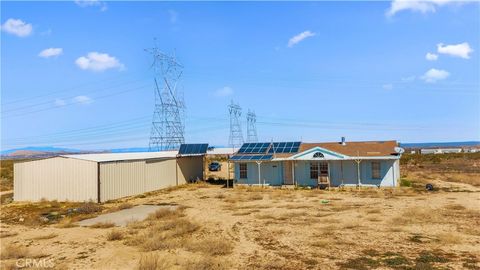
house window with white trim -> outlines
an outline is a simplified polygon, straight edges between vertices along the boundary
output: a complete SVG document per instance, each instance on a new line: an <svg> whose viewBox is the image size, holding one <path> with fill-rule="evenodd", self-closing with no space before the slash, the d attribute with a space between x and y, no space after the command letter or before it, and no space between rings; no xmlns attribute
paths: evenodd
<svg viewBox="0 0 480 270"><path fill-rule="evenodd" d="M371 163L372 177L374 179L380 179L381 177L381 171L380 162L376 161L375 161Z"/></svg>
<svg viewBox="0 0 480 270"><path fill-rule="evenodd" d="M318 175L319 170L318 163L316 162L311 162L310 165L310 178L313 179L318 179L318 177L319 173Z"/></svg>
<svg viewBox="0 0 480 270"><path fill-rule="evenodd" d="M245 163L241 163L239 164L240 178L243 179L247 179L247 164Z"/></svg>

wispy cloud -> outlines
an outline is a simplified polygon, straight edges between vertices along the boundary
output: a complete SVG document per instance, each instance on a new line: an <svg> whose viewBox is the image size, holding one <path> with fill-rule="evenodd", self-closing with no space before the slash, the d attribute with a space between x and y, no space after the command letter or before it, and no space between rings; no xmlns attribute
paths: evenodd
<svg viewBox="0 0 480 270"><path fill-rule="evenodd" d="M428 52L425 57L426 59L430 61L434 61L438 59L438 55L433 53Z"/></svg>
<svg viewBox="0 0 480 270"><path fill-rule="evenodd" d="M49 49L42 50L38 55L39 57L48 58L61 55L63 52L63 48L47 48Z"/></svg>
<svg viewBox="0 0 480 270"><path fill-rule="evenodd" d="M74 2L79 6L84 8L87 7L91 7L95 6L100 7L100 11L106 11L108 8L106 2L101 1L97 0L75 0Z"/></svg>
<svg viewBox="0 0 480 270"><path fill-rule="evenodd" d="M289 39L287 47L292 47L305 39L311 37L315 36L316 34L308 30L303 32L302 32L296 35Z"/></svg>
<svg viewBox="0 0 480 270"><path fill-rule="evenodd" d="M6 32L15 35L19 37L25 37L31 35L33 31L33 29L32 25L23 21L19 19L17 19L9 18L1 27L1 29Z"/></svg>
<svg viewBox="0 0 480 270"><path fill-rule="evenodd" d="M436 12L437 8L448 3L456 2L453 0L392 0L390 8L386 12L386 16L389 17L393 16L400 11L404 11L408 10L416 12L424 13L432 13Z"/></svg>
<svg viewBox="0 0 480 270"><path fill-rule="evenodd" d="M73 98L73 102L76 103L82 104L83 105L87 105L92 103L93 101L90 97L82 95L81 96L77 96Z"/></svg>
<svg viewBox="0 0 480 270"><path fill-rule="evenodd" d="M393 90L393 84L383 84L382 87L384 90Z"/></svg>
<svg viewBox="0 0 480 270"><path fill-rule="evenodd" d="M444 70L440 70L433 68L429 70L420 78L423 79L425 82L430 83L434 83L440 80L443 80L450 76L450 73Z"/></svg>
<svg viewBox="0 0 480 270"><path fill-rule="evenodd" d="M225 97L233 95L234 91L231 87L227 86L221 88L216 90L214 93L215 96L220 97Z"/></svg>
<svg viewBox="0 0 480 270"><path fill-rule="evenodd" d="M460 57L465 59L469 59L470 57L470 53L474 52L473 51L468 42L464 42L464 43L452 45L445 45L441 43L440 42L437 46L437 51L438 53L450 55L456 57Z"/></svg>
<svg viewBox="0 0 480 270"><path fill-rule="evenodd" d="M405 77L401 78L401 81L404 82L411 82L415 80L416 76L407 76L409 77Z"/></svg>
<svg viewBox="0 0 480 270"><path fill-rule="evenodd" d="M78 67L84 70L89 70L97 72L103 71L109 69L115 68L122 71L125 67L118 59L105 53L91 52L85 56L79 57L75 62Z"/></svg>
<svg viewBox="0 0 480 270"><path fill-rule="evenodd" d="M178 13L174 10L170 9L169 11L168 9L169 18L171 23L174 24L177 22L178 18Z"/></svg>
<svg viewBox="0 0 480 270"><path fill-rule="evenodd" d="M54 101L55 106L62 107L60 106L64 106L66 105L66 101L62 99L58 98Z"/></svg>

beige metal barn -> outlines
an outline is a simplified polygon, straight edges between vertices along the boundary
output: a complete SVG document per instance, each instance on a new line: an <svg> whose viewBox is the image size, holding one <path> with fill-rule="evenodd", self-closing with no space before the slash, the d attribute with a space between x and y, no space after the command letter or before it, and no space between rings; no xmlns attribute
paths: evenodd
<svg viewBox="0 0 480 270"><path fill-rule="evenodd" d="M38 201L42 199L64 201L90 201L102 202L184 184L192 180L203 178L203 155L180 157L177 151L162 151L160 152L126 153L111 153L67 155L45 159L18 163L14 164L14 201Z"/></svg>

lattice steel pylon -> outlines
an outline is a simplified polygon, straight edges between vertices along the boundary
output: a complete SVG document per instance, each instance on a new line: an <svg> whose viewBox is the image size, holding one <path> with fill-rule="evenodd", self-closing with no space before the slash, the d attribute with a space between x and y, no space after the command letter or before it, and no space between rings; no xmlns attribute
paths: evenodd
<svg viewBox="0 0 480 270"><path fill-rule="evenodd" d="M175 55L168 55L162 52L155 46L154 48L146 49L146 51L153 55L154 60L152 66L154 73L154 81L155 103L152 125L149 143L149 147L150 151L172 150L176 149L185 142L184 134L185 132L184 118L185 114L185 104L183 98L183 94L179 89L179 82L182 74L183 66L176 60Z"/></svg>
<svg viewBox="0 0 480 270"><path fill-rule="evenodd" d="M229 145L234 148L239 147L244 143L243 135L240 122L240 118L242 113L241 108L238 104L234 104L233 100L229 106L228 106L230 118L230 128Z"/></svg>
<svg viewBox="0 0 480 270"><path fill-rule="evenodd" d="M247 142L251 143L254 142L258 142L257 132L256 125L256 115L254 111L251 111L249 110L246 117L247 117Z"/></svg>

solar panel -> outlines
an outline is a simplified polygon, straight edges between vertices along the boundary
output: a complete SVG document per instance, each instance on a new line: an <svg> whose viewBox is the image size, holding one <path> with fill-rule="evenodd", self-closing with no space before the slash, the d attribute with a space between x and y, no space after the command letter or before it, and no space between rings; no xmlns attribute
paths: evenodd
<svg viewBox="0 0 480 270"><path fill-rule="evenodd" d="M204 154L206 153L208 148L208 144L181 144L179 151L180 156L181 155Z"/></svg>
<svg viewBox="0 0 480 270"><path fill-rule="evenodd" d="M237 161L264 161L271 160L273 156L274 155L235 155L230 158L230 160Z"/></svg>
<svg viewBox="0 0 480 270"><path fill-rule="evenodd" d="M240 149L239 149L238 153L255 154L265 153L267 150L270 144L271 143L244 143Z"/></svg>
<svg viewBox="0 0 480 270"><path fill-rule="evenodd" d="M272 147L269 149L268 153L294 153L298 152L301 142L274 142L276 143L272 143Z"/></svg>

